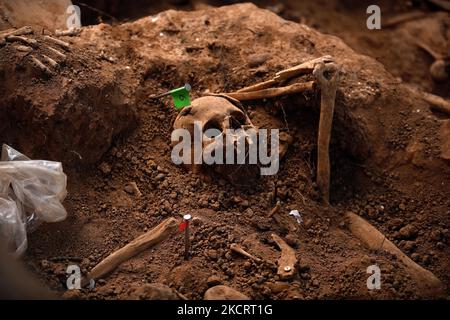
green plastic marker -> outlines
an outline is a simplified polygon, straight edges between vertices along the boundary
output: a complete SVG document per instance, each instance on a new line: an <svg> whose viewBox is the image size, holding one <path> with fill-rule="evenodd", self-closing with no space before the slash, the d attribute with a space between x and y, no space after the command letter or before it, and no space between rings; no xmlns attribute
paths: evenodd
<svg viewBox="0 0 450 320"><path fill-rule="evenodd" d="M153 97L151 98L156 99L171 95L173 97L175 108L178 109L178 110L190 105L190 100L189 91L191 90L191 86L189 84L185 84L185 86L175 89L172 90L166 93L164 93Z"/></svg>

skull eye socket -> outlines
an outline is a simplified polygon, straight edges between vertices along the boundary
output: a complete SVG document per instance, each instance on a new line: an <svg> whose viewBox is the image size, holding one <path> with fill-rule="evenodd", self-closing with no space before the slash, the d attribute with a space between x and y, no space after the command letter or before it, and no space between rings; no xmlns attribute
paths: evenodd
<svg viewBox="0 0 450 320"><path fill-rule="evenodd" d="M240 129L246 122L245 116L243 113L237 112L232 112L230 115L230 128L236 130L236 129Z"/></svg>
<svg viewBox="0 0 450 320"><path fill-rule="evenodd" d="M210 119L203 127L203 133L204 133L206 137L211 138L218 136L218 133L217 135L210 132L207 132L207 130L212 129L214 129L220 132L222 131L220 122L216 119Z"/></svg>

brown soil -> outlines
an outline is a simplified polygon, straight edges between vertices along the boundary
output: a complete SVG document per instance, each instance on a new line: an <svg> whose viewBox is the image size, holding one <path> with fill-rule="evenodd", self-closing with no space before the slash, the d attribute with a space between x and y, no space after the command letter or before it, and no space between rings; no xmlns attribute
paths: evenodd
<svg viewBox="0 0 450 320"><path fill-rule="evenodd" d="M64 65L50 78L31 68L31 62L10 44L0 48L1 70L0 132L2 140L32 157L43 157L63 161L69 178L68 196L64 204L70 214L65 222L42 226L29 236L29 247L25 259L30 269L59 294L65 293L66 268L70 261L58 257L76 257L85 273L109 254L168 217L188 212L198 219L192 227L192 258L183 260L183 236L179 234L123 264L111 274L97 282L95 289L78 292L74 297L92 299L130 298L145 283L163 283L192 299L201 299L211 282L210 277L255 299L391 298L398 299L427 298L395 258L383 252L367 250L347 229L343 213L352 211L366 218L415 261L432 272L449 287L450 221L450 170L445 151L449 136L444 129L449 120L445 115L432 113L420 97L420 89L447 96L449 83L435 84L427 73L431 59L401 34L418 29L432 31L435 26L449 26L448 14L430 12L426 21L413 21L390 30L368 31L365 27L365 6L345 2L288 1L277 11L287 19L304 22L320 31L338 36L329 36L248 4L186 12L170 10L160 13L157 20L147 16L134 22L86 27L79 36L60 38L73 44ZM189 83L193 86L192 99L210 92L228 92L270 78L275 72L324 54L331 54L343 68L338 92L331 150L332 178L332 207L321 206L315 184L316 142L318 120L319 92L309 96L296 96L245 103L245 108L254 124L262 128L279 128L293 136L294 140L276 176L262 178L251 189L236 188L219 177L204 177L187 171L170 162L170 133L177 113L169 100L153 102L147 96ZM296 251L299 258L299 271L292 281L281 282L274 268L252 262L229 252L230 243L237 243L256 256L276 263L280 253L271 237L272 232L282 236ZM371 291L366 288L367 266L378 263L382 272L382 289ZM292 208L302 212L304 223L299 229L288 213ZM283 206L276 220L266 217L278 199ZM142 193L141 197L126 192L125 187L134 181ZM389 14L409 10L409 6L387 7ZM36 55L45 53L45 47L39 46ZM154 6L141 13L153 13ZM187 4L186 10L200 6ZM255 59L263 62L254 67ZM41 36L31 36L41 42Z"/></svg>

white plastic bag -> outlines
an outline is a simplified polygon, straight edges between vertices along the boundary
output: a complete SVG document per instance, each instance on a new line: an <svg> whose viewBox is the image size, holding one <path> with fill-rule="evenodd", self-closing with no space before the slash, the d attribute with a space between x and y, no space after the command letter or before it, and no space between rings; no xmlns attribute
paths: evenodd
<svg viewBox="0 0 450 320"><path fill-rule="evenodd" d="M26 234L25 230L30 230L31 225L36 225L41 222L56 222L64 220L67 216L67 212L61 203L64 199L66 195L66 190L67 178L63 171L61 163L57 162L41 160L31 160L22 154L10 147L4 144L2 150L0 165L0 234L6 238L16 255L22 254L26 248Z"/></svg>

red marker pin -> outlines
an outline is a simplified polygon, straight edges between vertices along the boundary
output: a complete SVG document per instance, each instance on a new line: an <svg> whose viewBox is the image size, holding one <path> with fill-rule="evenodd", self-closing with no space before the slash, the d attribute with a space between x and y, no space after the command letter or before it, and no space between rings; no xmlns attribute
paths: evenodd
<svg viewBox="0 0 450 320"><path fill-rule="evenodd" d="M189 256L190 244L189 224L192 217L190 214L187 214L183 216L183 221L179 226L179 231L182 232L184 231L185 232L184 236L185 246L185 250L184 255L185 259L188 259Z"/></svg>

